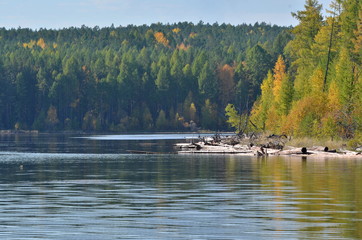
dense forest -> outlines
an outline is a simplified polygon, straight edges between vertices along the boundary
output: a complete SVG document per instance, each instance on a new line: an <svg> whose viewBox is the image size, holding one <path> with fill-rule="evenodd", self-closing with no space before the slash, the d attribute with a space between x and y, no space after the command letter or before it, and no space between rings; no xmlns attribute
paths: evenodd
<svg viewBox="0 0 362 240"><path fill-rule="evenodd" d="M280 27L262 23L237 25L194 23L185 22L174 24L153 24L149 26L89 27L58 29L10 29L0 28L0 129L34 129L42 131L76 130L93 131L155 131L174 130L179 131L200 129L211 130L225 130L231 126L242 132L255 131L296 136L306 136L362 140L362 2L358 0L335 0L327 7L327 16L323 17L323 7L315 0L306 0L304 9L291 14L300 22L294 28Z"/></svg>
<svg viewBox="0 0 362 240"><path fill-rule="evenodd" d="M73 130L96 131L128 131L191 130L199 129L218 130L227 129L224 107L231 102L241 111L249 111L260 90L260 85L265 75L291 38L290 28L274 26L263 23L235 26L216 23L212 25L201 22L197 24L184 22L176 24L157 24L138 26L92 28L86 27L55 30L41 29L0 29L0 129L16 129L48 131Z"/></svg>
<svg viewBox="0 0 362 240"><path fill-rule="evenodd" d="M293 39L286 46L283 52L275 62L273 69L269 71L261 85L261 94L253 106L250 118L249 131L265 131L278 134L285 134L289 136L328 138L333 139L353 139L357 145L362 143L362 0L334 0L329 8L329 16L324 19L321 12L322 7L316 0L306 0L305 9L292 14L300 21L298 25L292 29ZM230 117L229 121L235 128L239 126L235 108L230 104L227 109L227 113Z"/></svg>

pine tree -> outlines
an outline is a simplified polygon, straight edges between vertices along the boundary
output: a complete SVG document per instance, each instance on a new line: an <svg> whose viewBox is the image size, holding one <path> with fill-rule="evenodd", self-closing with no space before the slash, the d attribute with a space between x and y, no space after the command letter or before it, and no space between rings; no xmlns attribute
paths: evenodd
<svg viewBox="0 0 362 240"><path fill-rule="evenodd" d="M217 112L217 108L214 104L213 105L209 99L206 99L205 102L204 106L202 107L201 114L201 120L202 126L206 129L211 130L215 130L217 127L217 119L218 121Z"/></svg>

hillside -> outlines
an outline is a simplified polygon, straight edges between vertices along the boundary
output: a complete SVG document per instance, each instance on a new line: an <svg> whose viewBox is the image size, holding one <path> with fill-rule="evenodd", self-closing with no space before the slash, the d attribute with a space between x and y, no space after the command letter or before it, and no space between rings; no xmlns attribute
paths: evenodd
<svg viewBox="0 0 362 240"><path fill-rule="evenodd" d="M260 84L265 75L291 38L290 29L266 24L245 25L194 24L185 22L171 25L158 24L138 26L95 28L82 27L56 30L48 29L0 29L0 129L32 129L44 131L56 130L117 131L185 130L197 127L213 130L220 130L228 127L225 121L224 110L227 103L234 103L242 111L249 111L260 90Z"/></svg>

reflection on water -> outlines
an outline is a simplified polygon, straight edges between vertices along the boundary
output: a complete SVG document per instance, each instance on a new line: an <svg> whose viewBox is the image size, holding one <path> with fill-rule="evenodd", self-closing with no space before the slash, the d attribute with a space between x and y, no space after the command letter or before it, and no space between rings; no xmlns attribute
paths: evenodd
<svg viewBox="0 0 362 240"><path fill-rule="evenodd" d="M181 134L178 138L176 134L167 134L163 137L159 134L151 134L150 137L145 137L148 135L107 135L95 136L67 134L42 134L38 135L0 135L0 150L3 151L30 152L63 153L125 153L129 150L139 150L161 152L174 152L173 145L178 142L183 142L188 138L199 136L195 134Z"/></svg>
<svg viewBox="0 0 362 240"><path fill-rule="evenodd" d="M201 137L209 137L215 135L213 134L202 133L178 134L173 134L169 133L171 134L134 134L112 135L97 135L93 136L81 137L79 138L83 138L93 140L106 140L111 141L109 140L129 141L134 140L138 141L151 140L180 140L193 139L197 139ZM226 134L221 134L224 135Z"/></svg>
<svg viewBox="0 0 362 240"><path fill-rule="evenodd" d="M91 153L82 153L84 149L75 150L65 153L42 150L37 139L32 142L41 150L36 153L13 151L0 152L0 239L197 239L362 239L362 191L360 187L362 180L362 164L359 160L329 159L319 160L295 158L258 158L223 155L212 156L174 155L131 155L117 152L117 147L113 153L97 154L98 148L105 147L108 143L100 142Z"/></svg>

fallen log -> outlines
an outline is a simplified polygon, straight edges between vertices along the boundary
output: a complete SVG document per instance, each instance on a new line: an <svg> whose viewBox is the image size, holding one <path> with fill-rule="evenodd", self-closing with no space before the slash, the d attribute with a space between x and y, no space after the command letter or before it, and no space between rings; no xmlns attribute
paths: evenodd
<svg viewBox="0 0 362 240"><path fill-rule="evenodd" d="M298 155L305 154L309 155L313 153L309 152L308 152L306 147L301 148L303 149L296 149L296 148L289 150L284 150L277 153L277 155Z"/></svg>
<svg viewBox="0 0 362 240"><path fill-rule="evenodd" d="M196 143L192 143L192 145L196 146L196 150L201 150L202 149L201 145Z"/></svg>

